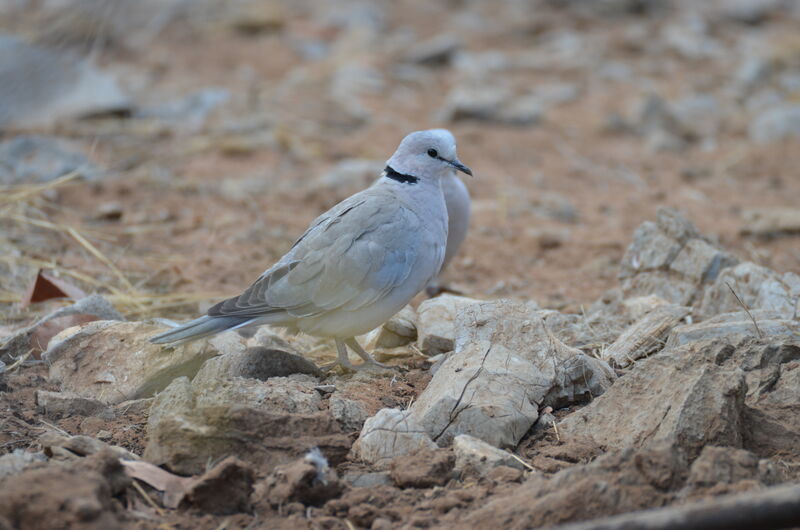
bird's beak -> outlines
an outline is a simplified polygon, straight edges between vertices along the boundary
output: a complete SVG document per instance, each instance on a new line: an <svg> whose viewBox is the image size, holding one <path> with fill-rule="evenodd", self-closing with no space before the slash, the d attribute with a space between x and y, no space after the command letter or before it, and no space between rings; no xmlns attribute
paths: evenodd
<svg viewBox="0 0 800 530"><path fill-rule="evenodd" d="M473 173L471 169L463 164L457 159L456 160L450 161L448 160L447 162L459 171L460 171L473 177Z"/></svg>

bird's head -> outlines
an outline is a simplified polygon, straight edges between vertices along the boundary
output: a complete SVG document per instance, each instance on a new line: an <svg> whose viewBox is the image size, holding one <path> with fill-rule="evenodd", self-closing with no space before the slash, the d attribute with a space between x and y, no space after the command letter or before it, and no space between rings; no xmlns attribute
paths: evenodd
<svg viewBox="0 0 800 530"><path fill-rule="evenodd" d="M457 170L472 176L472 170L460 162L457 156L455 139L450 131L443 129L432 129L410 133L404 138L395 152L387 163L388 168L400 174L418 178L416 179L440 178Z"/></svg>

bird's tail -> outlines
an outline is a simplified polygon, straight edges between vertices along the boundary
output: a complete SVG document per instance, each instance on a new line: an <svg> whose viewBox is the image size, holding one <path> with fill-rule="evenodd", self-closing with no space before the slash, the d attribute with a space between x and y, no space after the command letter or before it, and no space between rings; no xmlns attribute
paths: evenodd
<svg viewBox="0 0 800 530"><path fill-rule="evenodd" d="M158 344L181 343L192 341L212 335L226 330L238 328L249 323L254 319L250 318L227 316L213 317L207 316L203 316L163 333L150 338L150 342Z"/></svg>

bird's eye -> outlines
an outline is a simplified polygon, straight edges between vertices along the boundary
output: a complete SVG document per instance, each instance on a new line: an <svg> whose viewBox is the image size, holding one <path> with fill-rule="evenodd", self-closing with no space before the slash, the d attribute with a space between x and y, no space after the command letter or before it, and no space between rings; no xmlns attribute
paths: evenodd
<svg viewBox="0 0 800 530"><path fill-rule="evenodd" d="M435 158L439 157L438 156L438 151L435 149L428 149L427 153L430 157Z"/></svg>

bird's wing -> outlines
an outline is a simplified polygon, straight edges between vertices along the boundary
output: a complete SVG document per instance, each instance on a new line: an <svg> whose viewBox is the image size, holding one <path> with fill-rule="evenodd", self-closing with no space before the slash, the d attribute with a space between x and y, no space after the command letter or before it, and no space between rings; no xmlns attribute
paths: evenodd
<svg viewBox="0 0 800 530"><path fill-rule="evenodd" d="M355 310L375 302L406 280L420 256L421 250L415 238L422 226L421 219L391 194L368 189L344 201L318 218L285 256L239 296L220 303L209 310L209 316L238 316L256 318L276 312L285 312L294 317L312 316L336 309Z"/></svg>

